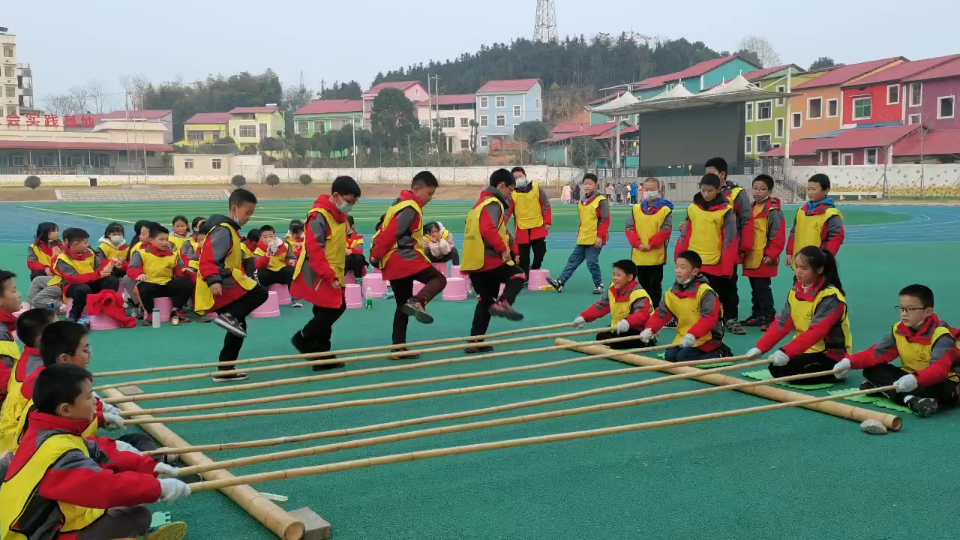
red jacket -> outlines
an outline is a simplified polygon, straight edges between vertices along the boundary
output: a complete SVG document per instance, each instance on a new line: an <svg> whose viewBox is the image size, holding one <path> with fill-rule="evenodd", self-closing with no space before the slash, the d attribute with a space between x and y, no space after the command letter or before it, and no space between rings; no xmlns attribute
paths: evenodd
<svg viewBox="0 0 960 540"><path fill-rule="evenodd" d="M505 264L502 253L507 252L514 253L517 249L515 243L511 242L512 246L506 244L500 234L497 224L502 220L505 228L508 215L501 214L500 206L493 204L488 204L481 213L479 228L484 243L484 264L481 269L466 273L482 272L492 270ZM502 197L496 187L488 187L482 191L478 200L475 204L474 209L489 198L497 198L503 206L505 213L509 212L510 202ZM468 249L464 244L464 250Z"/></svg>
<svg viewBox="0 0 960 540"><path fill-rule="evenodd" d="M411 208L407 208L393 216L389 222L384 223L371 248L371 259L379 264L396 243L398 248L388 259L385 266L381 267L384 280L402 279L418 273L431 266L429 260L416 250L417 242L412 236L412 231L422 228L423 224L420 215ZM414 201L422 212L422 204L412 191L403 190L399 198L394 201L393 205L406 201Z"/></svg>
<svg viewBox="0 0 960 540"><path fill-rule="evenodd" d="M51 267L40 262L33 251L32 247L28 248L27 266L31 271L31 273L45 274L46 269ZM41 251L51 258L51 263L54 258L54 248L58 249L62 251L64 248L61 242L58 241L52 245L40 240L36 240L34 243Z"/></svg>
<svg viewBox="0 0 960 540"><path fill-rule="evenodd" d="M262 270L267 268L272 257L269 255L255 257L255 268L258 270ZM287 244L282 242L274 255L285 255L288 251ZM256 249L262 250L264 254L268 254L270 246L268 246L265 242L261 241L257 244Z"/></svg>
<svg viewBox="0 0 960 540"><path fill-rule="evenodd" d="M809 328L780 349L791 358L797 357L819 342L823 341L828 345L823 354L838 361L847 355L842 347L843 337L840 324L846 313L846 304L832 296L822 299L812 317ZM757 347L764 352L770 351L781 341L796 330L793 320L791 306L788 299L783 310L758 342ZM812 301L824 287L824 281L822 280L806 293L799 281L793 286L798 300Z"/></svg>
<svg viewBox="0 0 960 540"><path fill-rule="evenodd" d="M764 203L764 209L753 219L767 217L766 246L763 254L771 259L769 266L761 263L760 267L751 270L744 266L742 274L746 277L770 278L778 276L780 256L783 252L786 240L785 220L781 206L781 201L777 198L770 197Z"/></svg>
<svg viewBox="0 0 960 540"><path fill-rule="evenodd" d="M215 304L209 311L215 311L236 301L249 292L237 284L231 274L224 266L227 255L234 249L241 250L241 245L234 246L232 234L223 227L216 227L221 224L227 223L238 232L240 227L235 221L226 216L220 215L213 215L208 219L207 223L211 228L210 234L206 236L200 251L200 259L199 278L204 280L208 286L221 283L222 293L219 297L215 297ZM241 236L240 242L244 241Z"/></svg>
<svg viewBox="0 0 960 540"><path fill-rule="evenodd" d="M930 386L945 380L951 372L956 372L960 367L960 350L956 346L956 330L952 330L950 337L945 335L934 342L932 340L934 332L939 326L947 326L935 313L918 328L912 329L900 323L895 330L896 334L905 337L908 342L931 346L931 362L926 368L913 372L920 386ZM848 356L853 369L864 369L891 362L899 357L894 331L890 331L882 341L863 351Z"/></svg>
<svg viewBox="0 0 960 540"><path fill-rule="evenodd" d="M748 196L746 188L741 190L736 197L732 197L733 190L739 186L727 179L720 191L730 203L735 217L737 233L737 239L735 242L738 246L736 255L738 263L742 262L742 258L741 254L751 250L754 242L754 237L751 198Z"/></svg>
<svg viewBox="0 0 960 540"><path fill-rule="evenodd" d="M738 250L737 218L728 200L721 194L713 200L708 202L699 193L694 196L693 204L707 212L722 211L730 208L724 219L721 232L720 261L714 265L704 264L701 269L701 273L722 277L729 277L733 275L736 265L739 261L740 257ZM674 254L675 260L677 255L682 252L688 250L693 231L693 224L688 217L681 227Z"/></svg>
<svg viewBox="0 0 960 540"><path fill-rule="evenodd" d="M650 301L646 298L640 298L631 307L631 312L626 318L632 330L642 330L651 315ZM595 304L583 311L580 315L586 322L592 322L611 313L611 307L608 294L604 294ZM619 291L612 283L608 291L613 293L617 302L627 301L634 290L640 288L640 284L635 280Z"/></svg>
<svg viewBox="0 0 960 540"><path fill-rule="evenodd" d="M698 347L701 351L708 352L716 350L723 345L722 341L725 330L721 315L722 307L717 293L711 290L705 292L701 298L700 307L700 317L687 332L698 339L711 334L711 340ZM709 285L706 275L700 274L686 285L675 282L669 291L679 298L696 298L700 287L704 285ZM659 305L647 322L646 327L656 333L660 331L675 316L668 307L665 299L661 299Z"/></svg>
<svg viewBox="0 0 960 540"><path fill-rule="evenodd" d="M77 261L82 261L91 258L95 258L95 268L93 272L85 273L79 273L71 266L61 259L58 260L54 269L55 273L63 279L63 285L64 293L68 291L70 286L81 284L86 284L95 282L104 278L99 273L111 262L100 254L95 253L92 249L88 249L83 253L77 254L67 247L63 250L63 255Z"/></svg>
<svg viewBox="0 0 960 540"><path fill-rule="evenodd" d="M303 262L301 272L294 281L291 287L291 294L295 297L308 301L316 306L336 309L342 307L345 290L341 287L335 287L334 283L339 284L339 278L328 262L325 250L327 242L331 237L331 228L325 216L319 212L311 212L304 225L306 234L304 244L306 260ZM347 214L340 212L329 196L325 194L318 197L313 206L314 209L323 209L329 212L338 223L346 223Z"/></svg>
<svg viewBox="0 0 960 540"><path fill-rule="evenodd" d="M347 235L347 255L355 254L364 255L364 244L363 246L364 236L359 234L355 231Z"/></svg>

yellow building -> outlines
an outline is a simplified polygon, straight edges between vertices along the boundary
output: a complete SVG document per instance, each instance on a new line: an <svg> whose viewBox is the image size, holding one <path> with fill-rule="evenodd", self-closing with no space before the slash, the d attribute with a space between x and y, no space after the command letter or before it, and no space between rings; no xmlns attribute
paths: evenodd
<svg viewBox="0 0 960 540"><path fill-rule="evenodd" d="M231 119L231 113L197 113L185 122L184 127L184 139L183 144L187 144L195 146L203 144L220 142L219 140L229 136L229 123Z"/></svg>
<svg viewBox="0 0 960 540"><path fill-rule="evenodd" d="M243 147L244 145L257 144L268 137L280 138L285 130L284 117L278 106L271 105L264 107L239 107L229 111L230 119L228 123L229 133L239 147Z"/></svg>

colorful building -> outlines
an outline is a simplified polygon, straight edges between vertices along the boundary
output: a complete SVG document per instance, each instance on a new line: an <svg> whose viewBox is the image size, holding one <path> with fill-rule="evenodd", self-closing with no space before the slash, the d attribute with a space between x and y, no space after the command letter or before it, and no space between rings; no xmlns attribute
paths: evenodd
<svg viewBox="0 0 960 540"><path fill-rule="evenodd" d="M956 59L903 79L906 122L910 124L920 124L938 130L960 130L960 115L957 111L957 100L960 96L960 59Z"/></svg>
<svg viewBox="0 0 960 540"><path fill-rule="evenodd" d="M756 156L785 144L787 135L787 98L781 98L744 102L745 137L744 152L747 159ZM790 87L794 87L822 74L822 72L808 74L794 64L761 69L745 74L744 78L762 90L783 93L789 93Z"/></svg>
<svg viewBox="0 0 960 540"><path fill-rule="evenodd" d="M920 125L898 125L882 127L857 127L831 132L791 142L791 158L797 166L827 165L832 166L873 166L893 163L895 146L920 130ZM785 148L781 147L766 153L765 157L783 157Z"/></svg>
<svg viewBox="0 0 960 540"><path fill-rule="evenodd" d="M347 100L319 100L311 102L294 113L294 133L303 137L311 137L315 134L338 130L355 123L359 129L369 125L364 122L363 100Z"/></svg>
<svg viewBox="0 0 960 540"><path fill-rule="evenodd" d="M400 81L398 82L388 82L377 84L362 94L364 125L372 125L371 121L373 109L373 102L382 90L387 89L395 89L399 90L414 104L420 124L424 126L428 125L428 101L429 95L426 89L417 81Z"/></svg>
<svg viewBox="0 0 960 540"><path fill-rule="evenodd" d="M282 137L285 127L283 114L275 104L263 107L237 107L230 111L230 118L228 125L230 135L238 146L257 144L269 137Z"/></svg>
<svg viewBox="0 0 960 540"><path fill-rule="evenodd" d="M184 143L197 146L203 144L213 144L229 136L229 122L231 118L231 113L197 113L185 122L184 127Z"/></svg>
<svg viewBox="0 0 960 540"><path fill-rule="evenodd" d="M478 152L487 153L493 139L512 139L516 126L524 122L539 121L543 120L542 99L542 87L539 79L523 79L519 80L498 80L486 82L476 93L476 114L479 125L478 132Z"/></svg>

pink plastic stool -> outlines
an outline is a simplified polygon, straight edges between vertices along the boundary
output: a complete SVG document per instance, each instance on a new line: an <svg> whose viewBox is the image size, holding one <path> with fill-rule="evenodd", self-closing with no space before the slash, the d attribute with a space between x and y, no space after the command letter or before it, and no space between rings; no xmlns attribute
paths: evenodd
<svg viewBox="0 0 960 540"><path fill-rule="evenodd" d="M447 283L442 296L443 300L448 301L464 301L468 299L467 288L467 283L465 279L461 277L457 277L453 278L448 278Z"/></svg>
<svg viewBox="0 0 960 540"><path fill-rule="evenodd" d="M346 272L344 278L345 276L345 283L348 285L353 284L357 284L357 282L355 276L352 272Z"/></svg>
<svg viewBox="0 0 960 540"><path fill-rule="evenodd" d="M446 277L448 274L447 265L448 264L444 262L442 263L433 263L432 266L436 269L442 274Z"/></svg>
<svg viewBox="0 0 960 540"><path fill-rule="evenodd" d="M547 280L550 276L549 271L540 269L541 270L530 270L528 290L533 291L539 291L544 287L549 286Z"/></svg>
<svg viewBox="0 0 960 540"><path fill-rule="evenodd" d="M465 277L461 274L460 270L460 266L458 265L451 265L450 269L449 278L458 278Z"/></svg>
<svg viewBox="0 0 960 540"><path fill-rule="evenodd" d="M360 286L356 284L347 284L345 289L346 309L357 309L363 307L363 300L360 288Z"/></svg>
<svg viewBox="0 0 960 540"><path fill-rule="evenodd" d="M366 276L363 283L363 294L372 298L381 298L385 295L386 289L386 284L382 278L382 274L376 273L371 273Z"/></svg>
<svg viewBox="0 0 960 540"><path fill-rule="evenodd" d="M381 274L382 273L380 269L375 267L373 267L372 272L373 273L377 274Z"/></svg>
<svg viewBox="0 0 960 540"><path fill-rule="evenodd" d="M288 287L284 285L280 284L274 284L269 287L269 290L277 293L279 305L290 305L292 302L291 296Z"/></svg>
<svg viewBox="0 0 960 540"><path fill-rule="evenodd" d="M422 283L418 281L414 281L413 284L413 295L416 296L423 289L425 285Z"/></svg>
<svg viewBox="0 0 960 540"><path fill-rule="evenodd" d="M111 317L104 315L95 315L90 317L90 329L97 331L115 330L120 328L120 325Z"/></svg>
<svg viewBox="0 0 960 540"><path fill-rule="evenodd" d="M280 308L278 294L274 291L270 291L269 294L268 299L251 313L250 316L256 318L265 318L280 317Z"/></svg>
<svg viewBox="0 0 960 540"><path fill-rule="evenodd" d="M160 322L169 322L173 308L172 303L172 299L167 297L163 297L154 299L154 309L160 309Z"/></svg>
<svg viewBox="0 0 960 540"><path fill-rule="evenodd" d="M67 312L68 316L71 313L73 304L73 299L71 298L72 299L68 299L66 306L67 306ZM84 307L84 309L81 315L82 316L86 316L88 315L88 311L86 307Z"/></svg>

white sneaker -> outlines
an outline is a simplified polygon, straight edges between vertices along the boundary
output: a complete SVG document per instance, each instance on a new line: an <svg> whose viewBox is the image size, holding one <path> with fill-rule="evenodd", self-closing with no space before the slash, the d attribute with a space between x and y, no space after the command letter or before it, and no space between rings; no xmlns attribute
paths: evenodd
<svg viewBox="0 0 960 540"><path fill-rule="evenodd" d="M292 298L291 305L294 308L302 308L303 306L302 300L297 298Z"/></svg>

